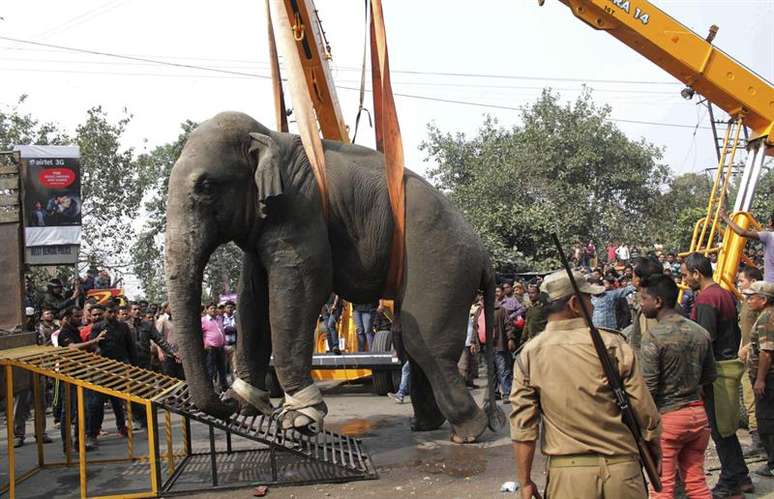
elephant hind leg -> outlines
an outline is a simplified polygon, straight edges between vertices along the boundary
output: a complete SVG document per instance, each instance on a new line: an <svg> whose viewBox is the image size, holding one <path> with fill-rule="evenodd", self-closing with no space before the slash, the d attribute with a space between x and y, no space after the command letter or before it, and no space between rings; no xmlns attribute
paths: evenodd
<svg viewBox="0 0 774 499"><path fill-rule="evenodd" d="M411 422L411 431L431 431L437 429L447 420L440 410L435 399L430 382L423 370L417 363L410 359L411 371L410 393L412 406L414 411L414 417Z"/></svg>
<svg viewBox="0 0 774 499"><path fill-rule="evenodd" d="M476 404L466 387L457 367L459 356L464 346L464 335L460 341L443 341L438 338L454 334L441 317L423 317L417 320L410 310L404 308L401 313L401 340L412 363L411 398L416 417L416 423L422 423L425 429L436 429L443 423L443 419L449 420L453 431L453 442L472 442L479 438L487 429L488 421L486 414ZM425 341L425 335L435 341Z"/></svg>

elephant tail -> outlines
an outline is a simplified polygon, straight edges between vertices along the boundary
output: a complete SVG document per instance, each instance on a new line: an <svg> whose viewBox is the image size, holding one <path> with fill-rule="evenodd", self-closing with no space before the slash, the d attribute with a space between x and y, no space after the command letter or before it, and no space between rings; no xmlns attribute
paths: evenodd
<svg viewBox="0 0 774 499"><path fill-rule="evenodd" d="M487 368L487 387L486 398L484 404L484 409L488 417L489 427L492 431L497 432L504 427L506 423L505 416L501 408L497 406L495 397L496 375L494 357L494 316L495 294L496 281L494 272L488 261L482 274L481 287L483 291L484 302L485 334L485 344L484 351ZM504 397L510 394L503 394Z"/></svg>

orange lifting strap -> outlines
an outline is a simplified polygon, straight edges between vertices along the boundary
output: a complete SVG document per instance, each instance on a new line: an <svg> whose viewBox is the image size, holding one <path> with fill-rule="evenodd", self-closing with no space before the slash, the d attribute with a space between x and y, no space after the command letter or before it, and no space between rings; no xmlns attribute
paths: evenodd
<svg viewBox="0 0 774 499"><path fill-rule="evenodd" d="M385 160L385 175L394 223L393 235L390 252L390 261L384 295L397 297L403 281L405 252L405 202L403 146L390 79L389 61L381 0L371 0L370 41L376 141L377 150L383 152ZM325 169L325 159L314 109L305 80L299 53L295 47L297 37L292 28L293 24L281 0L274 0L274 6L278 19L278 25L282 26L280 40L286 60L289 74L288 83L300 136L320 191L323 214L328 220L328 193ZM269 40L277 126L283 131L287 131L287 122L285 118L283 97L269 4L267 0L267 12L269 21Z"/></svg>
<svg viewBox="0 0 774 499"><path fill-rule="evenodd" d="M386 181L394 220L394 227L390 255L390 262L385 290L385 294L397 297L403 282L405 251L405 197L404 174L404 154L402 141L390 78L389 59L386 40L386 35L381 0L371 0L371 22L370 26L372 81L375 123L376 145L378 150L384 153Z"/></svg>
<svg viewBox="0 0 774 499"><path fill-rule="evenodd" d="M273 92L275 108L275 120L278 131L287 133L289 131L287 117L284 95L282 87L280 70L273 25L272 23L271 10L269 0L266 0L265 4L266 8L269 49Z"/></svg>
<svg viewBox="0 0 774 499"><path fill-rule="evenodd" d="M280 42L287 66L289 74L287 82L294 107L293 111L296 117L297 126L302 143L320 191L322 212L326 221L328 217L328 193L326 177L325 158L313 105L306 86L300 57L295 46L296 41L292 29L293 24L288 16L287 11L280 0L274 0L275 13L278 17L278 25L283 27L280 31ZM269 36L273 36L271 30Z"/></svg>

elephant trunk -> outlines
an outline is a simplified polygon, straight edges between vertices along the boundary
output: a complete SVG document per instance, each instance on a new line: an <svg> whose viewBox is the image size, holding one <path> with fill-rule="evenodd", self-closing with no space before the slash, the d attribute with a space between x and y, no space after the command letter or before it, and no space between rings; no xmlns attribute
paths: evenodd
<svg viewBox="0 0 774 499"><path fill-rule="evenodd" d="M206 353L204 348L200 314L203 272L215 245L207 242L205 227L188 224L183 229L176 219L174 206L168 212L165 261L168 294L174 320L176 339L186 378L193 402L197 408L211 415L225 419L235 412L236 407L223 402L216 394L206 368Z"/></svg>

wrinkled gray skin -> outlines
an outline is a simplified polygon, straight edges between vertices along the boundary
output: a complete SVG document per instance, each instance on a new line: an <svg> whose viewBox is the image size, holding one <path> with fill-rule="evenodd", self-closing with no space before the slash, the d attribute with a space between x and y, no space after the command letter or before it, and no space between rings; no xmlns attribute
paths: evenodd
<svg viewBox="0 0 774 499"><path fill-rule="evenodd" d="M310 373L316 320L321 306L332 291L353 303L373 302L384 294L393 223L384 176L383 154L363 147L324 140L330 212L327 224L322 215L319 190L298 136L272 132L245 114L226 111L205 122L192 133L172 171L169 186L166 241L167 284L185 373L196 407L215 416L226 417L238 409L233 403L220 401L207 378L199 315L203 268L217 245L233 240L245 252L238 308L240 322L236 358L237 375L256 388L265 389L265 375L271 353L281 387L291 395L313 383ZM487 317L491 318L493 280L486 252L470 226L438 191L415 173L406 169L406 248L404 288L398 297L402 304L396 342L412 362L411 399L415 409L414 430L431 430L448 420L457 436L470 441L480 436L489 422L486 414L475 404L456 368L464 344L469 307L477 289L486 289Z"/></svg>

